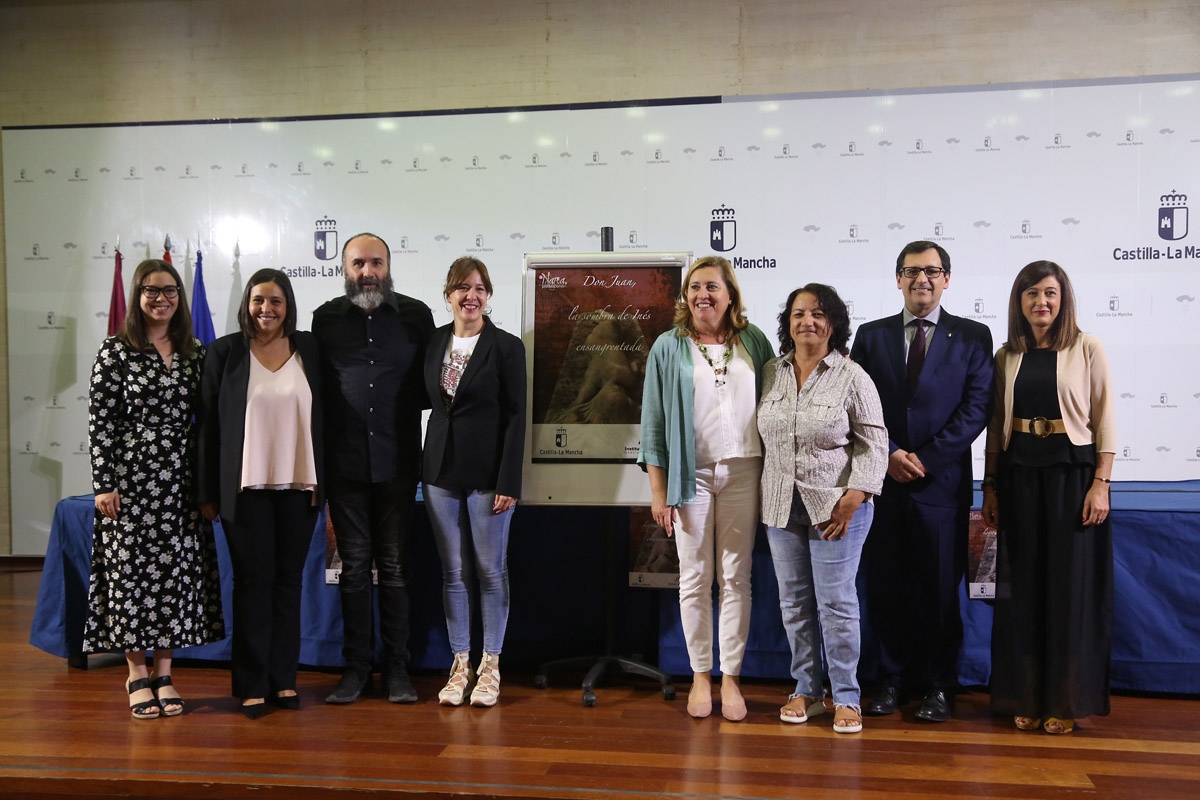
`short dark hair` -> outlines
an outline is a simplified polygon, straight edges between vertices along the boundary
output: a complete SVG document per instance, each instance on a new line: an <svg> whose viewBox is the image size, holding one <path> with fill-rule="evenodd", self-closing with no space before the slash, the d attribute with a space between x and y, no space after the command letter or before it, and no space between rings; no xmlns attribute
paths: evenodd
<svg viewBox="0 0 1200 800"><path fill-rule="evenodd" d="M831 351L836 351L843 355L848 355L847 344L850 338L851 332L849 313L846 305L834 287L819 283L810 283L792 291L778 317L778 337L781 355L786 355L794 351L795 345L790 333L790 318L792 307L798 295L805 293L811 294L817 299L818 305L824 312L831 327L829 346Z"/></svg>
<svg viewBox="0 0 1200 800"><path fill-rule="evenodd" d="M297 312L293 290L288 276L280 270L271 268L263 268L252 274L245 287L237 318L241 332L248 340L255 338L257 331L249 310L249 305L253 287L266 283L273 283L281 289L285 297L286 307L282 330L284 336L289 336L295 332L297 324Z"/></svg>
<svg viewBox="0 0 1200 800"><path fill-rule="evenodd" d="M381 242L385 248L386 254L386 263L390 273L390 248L382 237L376 234L368 232L362 232L349 237L344 243L341 252L341 263L344 270L346 262L346 250L351 242L359 238L374 238Z"/></svg>
<svg viewBox="0 0 1200 800"><path fill-rule="evenodd" d="M122 342L136 350L145 351L154 349L147 335L147 326L141 303L142 287L149 276L157 272L167 272L178 286L177 307L168 325L168 336L174 351L188 358L195 353L197 343L193 335L191 314L183 281L171 263L159 259L146 259L135 268L130 291L127 315L117 336Z"/></svg>
<svg viewBox="0 0 1200 800"><path fill-rule="evenodd" d="M1011 352L1024 353L1037 348L1036 339L1029 323L1025 318L1022 308L1022 296L1025 291L1048 277L1054 277L1060 285L1059 312L1049 331L1052 350L1064 350L1073 345L1080 332L1076 318L1076 306L1072 285L1064 269L1056 263L1048 260L1039 260L1026 265L1017 275L1010 294L1008 317L1008 340L1005 347Z"/></svg>
<svg viewBox="0 0 1200 800"><path fill-rule="evenodd" d="M447 299L454 288L465 282L472 272L478 271L483 285L489 297L493 294L493 288L486 265L479 259L468 256L463 256L453 261L448 271L443 292L443 296Z"/></svg>
<svg viewBox="0 0 1200 800"><path fill-rule="evenodd" d="M948 273L951 269L951 263L949 254L944 248L934 242L921 240L908 243L902 250L896 259L896 274L900 274L906 256L922 253L930 249L936 250L939 256L943 269Z"/></svg>

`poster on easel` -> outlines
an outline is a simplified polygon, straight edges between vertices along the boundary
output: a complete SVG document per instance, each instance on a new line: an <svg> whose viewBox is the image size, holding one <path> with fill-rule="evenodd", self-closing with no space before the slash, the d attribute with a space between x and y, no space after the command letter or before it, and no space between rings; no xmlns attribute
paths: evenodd
<svg viewBox="0 0 1200 800"><path fill-rule="evenodd" d="M526 296L528 318L533 320L531 421L532 435L531 463L635 464L640 444L641 401L647 356L655 338L672 327L683 267L689 254L671 253L647 253L631 258L620 253L590 254L526 254L526 269L532 277Z"/></svg>
<svg viewBox="0 0 1200 800"><path fill-rule="evenodd" d="M980 510L971 510L968 537L968 590L970 599L994 599L996 595L997 545L997 531L985 523Z"/></svg>
<svg viewBox="0 0 1200 800"><path fill-rule="evenodd" d="M675 539L667 534L666 530L654 520L650 506L636 506L630 509L629 540L629 587L679 589L679 558Z"/></svg>

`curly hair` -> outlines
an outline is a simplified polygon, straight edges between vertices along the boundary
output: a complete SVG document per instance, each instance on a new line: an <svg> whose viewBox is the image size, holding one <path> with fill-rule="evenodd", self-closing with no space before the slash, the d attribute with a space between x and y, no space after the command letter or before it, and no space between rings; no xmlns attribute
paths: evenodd
<svg viewBox="0 0 1200 800"><path fill-rule="evenodd" d="M778 317L778 337L780 355L786 355L795 351L795 345L790 332L790 320L793 306L797 297L804 292L816 298L819 308L824 311L831 330L829 345L830 351L836 351L843 355L848 355L847 344L851 334L851 329L848 309L834 287L819 283L810 283L792 291Z"/></svg>

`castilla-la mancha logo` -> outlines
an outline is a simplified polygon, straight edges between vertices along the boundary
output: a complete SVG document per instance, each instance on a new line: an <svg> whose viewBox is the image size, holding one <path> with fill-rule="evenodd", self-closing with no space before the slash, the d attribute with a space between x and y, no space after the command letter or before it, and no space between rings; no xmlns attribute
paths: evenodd
<svg viewBox="0 0 1200 800"><path fill-rule="evenodd" d="M712 210L712 220L710 224L710 242L712 249L721 252L732 251L736 246L736 222L734 218L735 210L722 204L720 208Z"/></svg>
<svg viewBox="0 0 1200 800"><path fill-rule="evenodd" d="M339 254L338 247L336 225L336 221L325 217L315 222L314 241L314 256L323 261L331 260Z"/></svg>
<svg viewBox="0 0 1200 800"><path fill-rule="evenodd" d="M1165 194L1160 197L1161 206L1158 211L1158 234L1163 240L1176 241L1185 238L1188 232L1188 209L1185 204L1187 200L1187 194L1175 193L1174 188L1170 194Z"/></svg>

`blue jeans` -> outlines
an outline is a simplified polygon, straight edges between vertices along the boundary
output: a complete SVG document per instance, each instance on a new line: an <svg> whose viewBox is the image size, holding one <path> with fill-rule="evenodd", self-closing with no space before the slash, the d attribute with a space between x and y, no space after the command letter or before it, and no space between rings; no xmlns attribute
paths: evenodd
<svg viewBox="0 0 1200 800"><path fill-rule="evenodd" d="M478 574L483 626L483 651L490 654L501 654L510 606L509 581L506 557L510 524L515 508L500 514L493 513L494 491L472 491L445 489L425 484L423 492L443 568L443 598L450 647L453 653L469 652L470 648L470 582Z"/></svg>
<svg viewBox="0 0 1200 800"><path fill-rule="evenodd" d="M795 693L808 697L823 697L821 664L819 658L823 639L825 659L835 704L860 708L860 689L856 675L860 652L860 629L859 606L855 583L862 549L872 522L874 507L864 502L852 518L844 539L824 541L812 524L798 495L794 495L788 527L781 529L768 526L767 533L778 584L783 623L792 655L791 675L797 680Z"/></svg>

